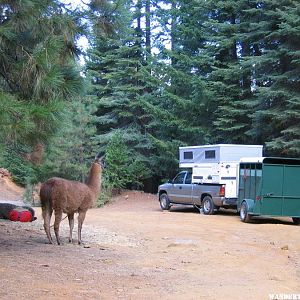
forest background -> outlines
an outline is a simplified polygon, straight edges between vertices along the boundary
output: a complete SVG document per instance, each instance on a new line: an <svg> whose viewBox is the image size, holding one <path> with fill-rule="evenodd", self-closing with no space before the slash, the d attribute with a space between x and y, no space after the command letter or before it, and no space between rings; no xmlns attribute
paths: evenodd
<svg viewBox="0 0 300 300"><path fill-rule="evenodd" d="M83 181L91 160L99 152L105 154L104 188L108 195L112 190L122 188L136 188L154 192L161 181L174 175L178 169L178 146L219 143L264 144L264 156L300 157L300 2L296 0L267 0L263 1L243 0L169 0L163 1L141 0L104 0L84 1L78 6L55 0L0 0L0 166L10 169L16 182L29 187L52 176L58 176ZM84 36L88 43L88 48L80 49L80 42Z"/></svg>

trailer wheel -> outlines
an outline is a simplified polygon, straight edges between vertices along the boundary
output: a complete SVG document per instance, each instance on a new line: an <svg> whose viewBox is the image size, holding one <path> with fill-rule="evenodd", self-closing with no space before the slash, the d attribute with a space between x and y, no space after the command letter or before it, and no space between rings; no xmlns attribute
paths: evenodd
<svg viewBox="0 0 300 300"><path fill-rule="evenodd" d="M159 197L159 199L160 205L162 210L169 210L171 206L170 203L168 196L166 193L162 193Z"/></svg>
<svg viewBox="0 0 300 300"><path fill-rule="evenodd" d="M211 197L209 196L205 196L203 199L202 203L203 213L206 215L210 215L214 214L215 206L213 202Z"/></svg>
<svg viewBox="0 0 300 300"><path fill-rule="evenodd" d="M294 225L299 225L300 223L300 218L298 217L294 217L292 218Z"/></svg>
<svg viewBox="0 0 300 300"><path fill-rule="evenodd" d="M246 201L243 201L241 205L240 212L240 217L241 221L246 223L251 221L251 215L249 215L248 210L249 212L248 203L247 205Z"/></svg>

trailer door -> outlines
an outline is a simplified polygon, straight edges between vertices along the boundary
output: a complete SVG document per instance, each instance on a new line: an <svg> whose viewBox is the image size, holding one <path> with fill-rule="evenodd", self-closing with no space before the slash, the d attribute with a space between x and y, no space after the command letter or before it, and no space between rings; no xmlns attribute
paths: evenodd
<svg viewBox="0 0 300 300"><path fill-rule="evenodd" d="M282 165L269 164L264 164L263 167L262 191L261 204L261 208L260 213L266 215L272 215L276 216L278 215L282 215L283 191L283 186L284 166Z"/></svg>
<svg viewBox="0 0 300 300"><path fill-rule="evenodd" d="M299 184L300 166L298 165L285 165L284 172L283 195L284 196L283 201L282 214L288 216L299 216L300 214L300 189Z"/></svg>

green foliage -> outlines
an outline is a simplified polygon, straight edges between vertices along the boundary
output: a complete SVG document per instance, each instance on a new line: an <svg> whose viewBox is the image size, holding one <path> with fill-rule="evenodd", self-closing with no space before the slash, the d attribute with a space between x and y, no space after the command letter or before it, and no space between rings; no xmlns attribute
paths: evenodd
<svg viewBox="0 0 300 300"><path fill-rule="evenodd" d="M131 184L131 188L138 189L142 189L143 187L143 180L148 178L152 175L151 174L149 169L147 169L146 164L142 161L138 159L140 158L136 158L132 160L128 167L129 179L129 183Z"/></svg>
<svg viewBox="0 0 300 300"><path fill-rule="evenodd" d="M105 177L101 179L103 180L102 183L101 192L97 200L96 201L96 207L101 207L107 203L110 202L111 198L112 198L114 189L112 185L108 182L106 178Z"/></svg>
<svg viewBox="0 0 300 300"><path fill-rule="evenodd" d="M269 155L277 155L299 157L300 153L300 102L299 98L300 90L300 52L299 54L300 47L299 36L300 38L299 15L300 6L299 1L281 0L279 1L264 1L264 5L257 8L255 12L256 22L250 23L249 29L249 35L255 35L257 44L256 47L256 56L252 58L248 57L247 59L255 68L256 79L255 94L256 102L255 111L252 115L253 125L248 133L257 140L266 143Z"/></svg>
<svg viewBox="0 0 300 300"><path fill-rule="evenodd" d="M167 51L163 52L157 56L149 56L145 42L147 35L139 26L140 8L137 4L135 13L131 17L131 22L136 21L137 27L130 31L119 28L115 33L95 37L93 48L89 52L90 59L87 65L87 70L92 82L92 88L91 93L98 98L99 108L97 112L97 137L102 149L105 149L114 131L121 130L125 145L130 149L131 156L138 159L130 167L136 170L133 174L142 174L144 180L155 174L163 174L164 177L178 168L176 164L179 145L203 143L209 141L209 112L204 110L209 108L208 98L201 80L196 73L189 72L194 66L193 60L188 57L189 51L181 51L170 53L171 59L175 62L171 65L165 63L170 57L166 56ZM173 147L166 151L162 151L161 145L167 145ZM122 19L122 11L117 17ZM128 20L128 11L124 19ZM141 184L132 182L133 186Z"/></svg>
<svg viewBox="0 0 300 300"><path fill-rule="evenodd" d="M247 69L241 68L241 62L243 57L247 51L246 43L238 36L240 28L240 24L244 21L244 10L251 4L244 1L203 1L203 5L202 10L206 11L203 21L203 29L206 42L203 48L204 59L207 59L206 66L207 73L205 76L206 86L212 98L211 129L214 135L213 142L230 143L243 143L247 144L252 142L245 133L252 126L249 114L253 111L251 105L247 104L253 97L251 90L251 72Z"/></svg>
<svg viewBox="0 0 300 300"><path fill-rule="evenodd" d="M29 185L34 184L40 181L44 181L50 177L57 176L75 180L84 181L88 172L92 160L97 153L97 147L96 143L93 139L95 133L94 120L92 115L97 108L90 97L80 98L82 97L75 97L73 102L69 102L67 108L60 112L62 116L61 126L58 127L54 135L45 142L46 150L43 163L39 165L34 165L25 159L27 154L33 151L31 147L18 143L7 145L2 153L2 158L0 161L1 166L6 167L13 175L16 182L22 185Z"/></svg>
<svg viewBox="0 0 300 300"><path fill-rule="evenodd" d="M73 102L68 103L68 107L64 111L64 115L65 117L62 125L52 139L48 140L45 160L42 166L39 167L39 180L43 181L52 176L57 176L69 179L84 181L92 160L98 152L96 143L93 139L96 130L94 124L95 121L92 115L97 109L96 105L91 97L74 97Z"/></svg>
<svg viewBox="0 0 300 300"><path fill-rule="evenodd" d="M1 166L8 169L12 175L13 180L18 184L25 186L27 182L33 182L37 180L35 170L32 164L24 159L25 156L28 151L28 147L20 144L16 145L12 144L5 147L3 154L3 158L1 162Z"/></svg>
<svg viewBox="0 0 300 300"><path fill-rule="evenodd" d="M116 132L113 136L110 142L108 143L105 156L105 161L107 165L105 171L104 175L106 179L111 185L114 188L124 188L130 180L130 174L128 169L129 161L129 152L119 132Z"/></svg>
<svg viewBox="0 0 300 300"><path fill-rule="evenodd" d="M129 150L124 141L121 131L116 131L113 135L110 141L107 146L105 154L105 160L106 166L104 172L104 183L108 188L115 189L119 190L127 187L139 189L143 187L143 179L151 177L151 175L141 157L134 156L134 152Z"/></svg>
<svg viewBox="0 0 300 300"><path fill-rule="evenodd" d="M2 142L9 140L15 140L17 136L21 136L29 132L34 128L34 124L30 120L30 113L26 107L26 103L18 101L14 96L4 92L0 91L0 137Z"/></svg>
<svg viewBox="0 0 300 300"><path fill-rule="evenodd" d="M59 124L64 101L72 95L79 92L82 82L79 72L74 62L74 56L77 50L74 43L77 35L80 30L75 16L68 13L62 13L64 5L60 2L43 0L39 1L30 0L17 2L5 1L0 4L0 75L0 106L1 110L0 123L0 142L5 143L20 142L29 146L45 140L53 134Z"/></svg>
<svg viewBox="0 0 300 300"><path fill-rule="evenodd" d="M50 134L54 134L59 123L63 117L62 111L64 108L63 102L54 100L44 104L21 101L8 93L4 93L0 91L0 138L3 143L14 143L19 142L31 145L38 141L45 141Z"/></svg>
<svg viewBox="0 0 300 300"><path fill-rule="evenodd" d="M98 152L105 152L108 167L105 171L101 203L106 201L114 188L141 188L146 180L172 177L178 168L178 146L214 143L257 143L266 145L267 154L299 157L300 151L300 121L299 86L300 54L299 1L292 0L236 1L193 0L163 1L90 1L88 12L71 12L66 5L56 1L45 1L30 0L17 2L5 1L0 5L0 163L11 170L19 183L32 183L54 175L83 181L91 158ZM81 77L75 58L78 51L75 42L83 29L83 23L92 30L88 38L90 43L85 71L86 81ZM45 161L42 165L33 166L24 159L38 141L46 145Z"/></svg>

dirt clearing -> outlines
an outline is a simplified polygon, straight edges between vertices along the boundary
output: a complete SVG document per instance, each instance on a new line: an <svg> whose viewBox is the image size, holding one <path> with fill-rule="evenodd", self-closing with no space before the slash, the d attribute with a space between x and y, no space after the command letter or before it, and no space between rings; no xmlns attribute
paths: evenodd
<svg viewBox="0 0 300 300"><path fill-rule="evenodd" d="M270 293L300 294L300 227L292 225L290 219L260 219L254 224L243 224L234 211L222 211L212 216L206 216L193 209L173 207L170 212L161 212L156 196L137 192L127 192L116 198L114 202L102 208L89 210L82 230L83 246L76 245L77 231L74 235L74 244L68 244L68 220L64 220L61 225L61 237L64 245L60 246L47 244L47 239L43 229L40 209L36 207L37 219L34 223L23 223L0 220L0 299L184 299L269 299Z"/></svg>

